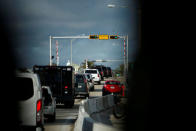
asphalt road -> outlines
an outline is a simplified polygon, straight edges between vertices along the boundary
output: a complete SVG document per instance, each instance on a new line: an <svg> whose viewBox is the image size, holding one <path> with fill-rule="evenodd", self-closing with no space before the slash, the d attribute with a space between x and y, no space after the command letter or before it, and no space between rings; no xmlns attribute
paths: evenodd
<svg viewBox="0 0 196 131"><path fill-rule="evenodd" d="M77 118L78 112L79 107L80 103L83 99L75 99L75 103L73 108L65 108L64 105L57 105L56 112L56 120L54 122L50 122L46 120L45 123L45 127L44 125L45 131L73 131L74 124ZM90 98L101 97L102 95L102 88L104 81L102 81L100 85L95 84L95 90L90 92Z"/></svg>
<svg viewBox="0 0 196 131"><path fill-rule="evenodd" d="M65 108L64 105L57 105L56 112L56 118L55 122L48 122L46 119L45 124L45 131L73 131L75 121L76 121L78 114L79 107L80 103L83 99L75 99L75 103L73 108ZM102 112L102 116L105 116L99 121L105 124L111 125L114 127L119 129L122 128L123 122L122 120L119 120L114 117L111 113L111 111L105 111L107 112ZM100 85L95 84L95 89L94 91L90 91L89 99L97 97L101 97L102 95L102 89L104 82L103 80ZM106 80L111 79L113 78L107 78L109 79L104 79ZM110 114L112 115L109 115Z"/></svg>

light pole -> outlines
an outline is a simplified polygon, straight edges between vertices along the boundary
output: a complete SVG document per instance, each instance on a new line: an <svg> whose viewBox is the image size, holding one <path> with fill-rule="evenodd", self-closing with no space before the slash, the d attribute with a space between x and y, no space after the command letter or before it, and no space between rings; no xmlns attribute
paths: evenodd
<svg viewBox="0 0 196 131"><path fill-rule="evenodd" d="M50 50L50 66L52 66L52 62L51 49L51 39L52 39L50 34L49 38Z"/></svg>
<svg viewBox="0 0 196 131"><path fill-rule="evenodd" d="M71 64L70 64L72 67L72 38L71 41Z"/></svg>

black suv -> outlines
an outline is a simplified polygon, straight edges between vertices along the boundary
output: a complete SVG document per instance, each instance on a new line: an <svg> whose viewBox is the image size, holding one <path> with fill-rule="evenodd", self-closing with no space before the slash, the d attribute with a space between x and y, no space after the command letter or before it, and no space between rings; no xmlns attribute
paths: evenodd
<svg viewBox="0 0 196 131"><path fill-rule="evenodd" d="M112 71L110 67L106 67L107 69L107 75L108 77L112 77Z"/></svg>
<svg viewBox="0 0 196 131"><path fill-rule="evenodd" d="M102 65L96 65L91 68L93 69L98 69L99 72L101 76L101 80L104 80L104 76L105 78L107 73L106 70L106 68Z"/></svg>
<svg viewBox="0 0 196 131"><path fill-rule="evenodd" d="M79 94L79 96L83 96L86 97L84 98L89 97L89 84L87 78L86 79L85 74L75 74L75 96L76 98Z"/></svg>

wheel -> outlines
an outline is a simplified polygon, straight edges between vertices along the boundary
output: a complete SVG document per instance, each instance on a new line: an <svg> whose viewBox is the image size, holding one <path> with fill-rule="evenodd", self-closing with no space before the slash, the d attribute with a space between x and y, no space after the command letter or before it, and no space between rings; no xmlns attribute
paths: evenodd
<svg viewBox="0 0 196 131"><path fill-rule="evenodd" d="M56 112L53 112L55 113L51 116L50 117L50 121L54 122L56 119Z"/></svg>
<svg viewBox="0 0 196 131"><path fill-rule="evenodd" d="M102 96L105 96L106 94L106 92L104 91L102 91Z"/></svg>
<svg viewBox="0 0 196 131"><path fill-rule="evenodd" d="M70 102L70 106L73 107L74 105L75 100L73 100Z"/></svg>
<svg viewBox="0 0 196 131"><path fill-rule="evenodd" d="M85 99L88 98L89 98L89 94L87 94L86 96L85 94Z"/></svg>
<svg viewBox="0 0 196 131"><path fill-rule="evenodd" d="M121 104L116 104L113 108L113 114L115 118L120 119L124 117L125 117L125 105Z"/></svg>
<svg viewBox="0 0 196 131"><path fill-rule="evenodd" d="M66 108L72 108L74 105L74 101L75 103L74 98L73 100L65 102L64 104Z"/></svg>

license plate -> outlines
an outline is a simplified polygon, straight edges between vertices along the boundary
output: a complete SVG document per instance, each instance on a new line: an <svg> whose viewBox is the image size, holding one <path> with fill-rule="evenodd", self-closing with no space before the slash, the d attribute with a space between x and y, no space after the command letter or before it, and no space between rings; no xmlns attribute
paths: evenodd
<svg viewBox="0 0 196 131"><path fill-rule="evenodd" d="M110 88L112 89L116 88L112 86Z"/></svg>
<svg viewBox="0 0 196 131"><path fill-rule="evenodd" d="M78 88L82 88L82 86L78 86Z"/></svg>

